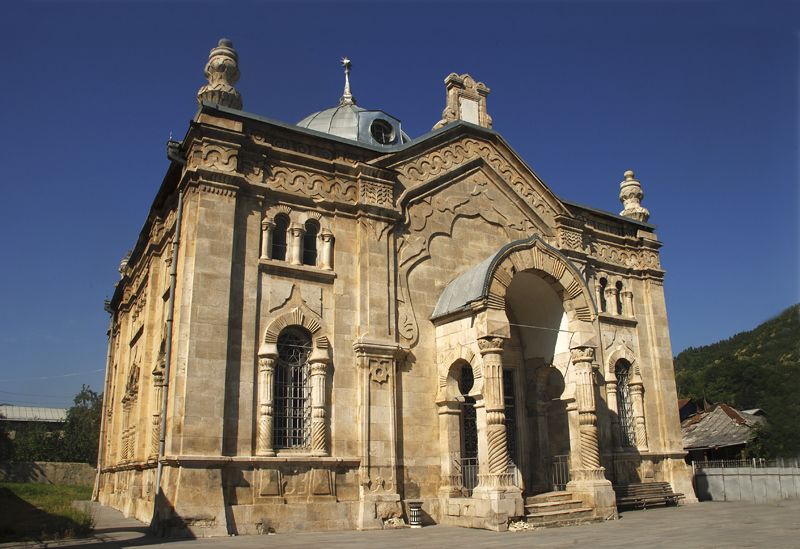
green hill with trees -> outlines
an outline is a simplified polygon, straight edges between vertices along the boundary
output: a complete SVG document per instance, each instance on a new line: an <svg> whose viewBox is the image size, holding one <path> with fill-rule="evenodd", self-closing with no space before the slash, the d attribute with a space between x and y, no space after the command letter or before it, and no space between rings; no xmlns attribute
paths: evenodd
<svg viewBox="0 0 800 549"><path fill-rule="evenodd" d="M760 408L766 413L768 426L759 430L754 444L749 447L749 454L761 457L794 457L800 455L800 354L800 305L794 305L751 331L740 333L730 338L707 346L686 349L673 359L679 396L700 399L704 397L711 402L728 404L740 410Z"/></svg>

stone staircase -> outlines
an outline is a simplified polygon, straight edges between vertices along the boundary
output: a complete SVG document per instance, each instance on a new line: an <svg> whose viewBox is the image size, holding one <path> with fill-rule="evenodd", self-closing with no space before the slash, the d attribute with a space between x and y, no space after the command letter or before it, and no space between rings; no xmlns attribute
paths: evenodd
<svg viewBox="0 0 800 549"><path fill-rule="evenodd" d="M600 519L594 517L592 508L583 506L583 500L576 498L572 493L561 491L554 491L527 497L525 502L526 518L527 523L533 527L553 527L568 526L599 521Z"/></svg>

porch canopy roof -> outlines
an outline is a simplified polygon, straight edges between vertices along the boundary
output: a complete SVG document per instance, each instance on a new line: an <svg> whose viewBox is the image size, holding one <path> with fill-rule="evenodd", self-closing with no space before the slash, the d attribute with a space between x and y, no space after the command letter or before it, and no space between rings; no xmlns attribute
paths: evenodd
<svg viewBox="0 0 800 549"><path fill-rule="evenodd" d="M563 257L557 250L540 239L537 234L530 237L510 242L487 258L450 281L443 291L431 316L432 320L460 311L469 309L471 304L487 297L494 272L498 264L510 253L516 249L530 247L535 241L559 255ZM568 259L564 258L569 263Z"/></svg>

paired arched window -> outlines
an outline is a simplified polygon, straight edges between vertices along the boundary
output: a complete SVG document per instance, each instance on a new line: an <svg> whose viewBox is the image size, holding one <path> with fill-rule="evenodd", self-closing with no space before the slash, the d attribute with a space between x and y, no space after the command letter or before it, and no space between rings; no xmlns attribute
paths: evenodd
<svg viewBox="0 0 800 549"><path fill-rule="evenodd" d="M289 217L284 214L278 214L275 218L272 240L271 258L275 260L285 261L287 253L287 234L289 226Z"/></svg>
<svg viewBox="0 0 800 549"><path fill-rule="evenodd" d="M630 388L631 374L631 363L621 358L615 365L615 374L617 381L617 411L619 420L620 434L620 440L623 447L635 447L636 443L635 422L634 418L633 401Z"/></svg>
<svg viewBox="0 0 800 549"><path fill-rule="evenodd" d="M316 266L317 262L317 238L319 233L320 227L318 222L314 220L308 220L305 224L305 232L303 237L302 258L302 263L305 265Z"/></svg>
<svg viewBox="0 0 800 549"><path fill-rule="evenodd" d="M607 286L608 281L605 277L599 278L599 294L600 308L600 312L607 312L607 306L605 294L605 290Z"/></svg>
<svg viewBox="0 0 800 549"><path fill-rule="evenodd" d="M311 431L311 391L309 357L312 350L312 343L310 335L306 330L296 327L291 327L283 330L279 336L277 343L278 357L274 387L274 416L273 441L275 449L298 448L309 448Z"/></svg>

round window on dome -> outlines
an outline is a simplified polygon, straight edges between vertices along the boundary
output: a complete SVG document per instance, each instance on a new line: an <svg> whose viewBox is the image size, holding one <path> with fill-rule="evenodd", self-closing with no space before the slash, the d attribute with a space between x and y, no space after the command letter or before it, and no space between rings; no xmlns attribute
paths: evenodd
<svg viewBox="0 0 800 549"><path fill-rule="evenodd" d="M386 120L376 119L370 124L370 132L374 140L381 144L391 144L394 140L394 130L390 124Z"/></svg>

